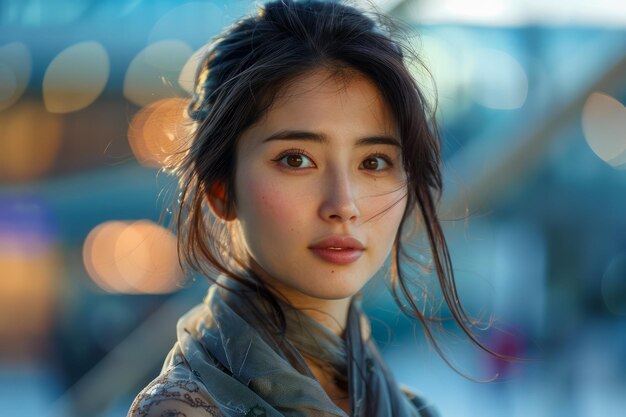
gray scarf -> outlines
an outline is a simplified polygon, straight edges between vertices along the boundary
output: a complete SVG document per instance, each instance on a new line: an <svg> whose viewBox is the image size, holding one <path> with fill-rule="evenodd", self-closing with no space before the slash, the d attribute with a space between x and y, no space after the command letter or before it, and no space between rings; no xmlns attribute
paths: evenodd
<svg viewBox="0 0 626 417"><path fill-rule="evenodd" d="M281 304L287 320L287 338L280 338L265 329L260 322L266 323L270 313L259 296L242 285L224 277L219 277L217 283L237 290L233 292L212 284L203 303L195 307L179 320L177 328L179 350L193 371L202 381L224 416L311 417L348 416L328 396L305 362L303 355L328 363L338 376L343 375L347 382L352 417L415 417L423 415L401 390L385 365L373 340L363 336L362 326L369 323L361 309L359 296L354 297L349 309L348 321L343 339L335 335L305 313Z"/></svg>

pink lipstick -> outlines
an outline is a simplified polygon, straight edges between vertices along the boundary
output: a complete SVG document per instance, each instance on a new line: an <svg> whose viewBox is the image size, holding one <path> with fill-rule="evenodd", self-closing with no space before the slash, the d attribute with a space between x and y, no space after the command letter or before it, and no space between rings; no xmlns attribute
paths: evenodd
<svg viewBox="0 0 626 417"><path fill-rule="evenodd" d="M350 236L336 236L338 235L329 237L317 242L309 247L318 257L328 262L336 264L349 264L359 259L365 249L359 240Z"/></svg>

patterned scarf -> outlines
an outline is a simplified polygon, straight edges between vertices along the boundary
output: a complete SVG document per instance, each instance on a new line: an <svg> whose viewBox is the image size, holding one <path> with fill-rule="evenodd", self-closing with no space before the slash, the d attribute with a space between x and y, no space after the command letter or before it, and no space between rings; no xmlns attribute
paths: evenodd
<svg viewBox="0 0 626 417"><path fill-rule="evenodd" d="M217 283L233 288L234 292L212 284L203 303L192 309L179 320L177 328L179 350L197 377L201 379L224 416L347 417L346 413L333 402L313 375L303 357L315 358L316 363L327 363L338 377L346 379L350 401L351 417L415 417L422 415L401 390L383 361L373 340L362 326L369 326L367 318L361 310L360 296L355 296L350 305L344 339L335 335L305 313L282 304L287 323L286 338L280 338L260 324L266 322L271 313L259 295L226 277L219 277Z"/></svg>

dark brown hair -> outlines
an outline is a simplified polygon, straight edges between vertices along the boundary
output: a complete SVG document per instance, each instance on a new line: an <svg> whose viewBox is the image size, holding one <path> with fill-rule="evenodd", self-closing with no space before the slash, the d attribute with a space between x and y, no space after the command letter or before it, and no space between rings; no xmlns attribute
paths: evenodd
<svg viewBox="0 0 626 417"><path fill-rule="evenodd" d="M179 176L180 196L175 218L179 242L179 254L182 265L211 279L218 273L257 288L275 309L278 325L284 332L284 316L274 296L260 283L245 278L253 276L246 266L246 255L237 243L236 222L222 222L210 213L206 196L215 184L221 184L231 211L234 206L234 184L237 142L240 134L264 114L282 87L291 80L316 69L324 68L339 72L343 69L357 70L374 82L386 100L399 127L404 167L407 175L407 207L394 242L390 275L392 294L403 312L421 323L428 338L445 361L449 363L432 333L429 318L420 309L411 288L414 284L407 275L410 262L419 264L406 249L403 234L411 220L424 229L441 292L454 320L477 346L499 357L503 356L490 350L473 334L474 323L460 303L448 248L437 214L437 207L442 193L441 148L434 113L409 70L409 65L422 65L409 46L393 39L393 29L388 18L380 14L371 15L339 2L281 0L267 3L256 14L238 21L212 42L197 74L194 95L187 112L194 122L191 146L170 167Z"/></svg>

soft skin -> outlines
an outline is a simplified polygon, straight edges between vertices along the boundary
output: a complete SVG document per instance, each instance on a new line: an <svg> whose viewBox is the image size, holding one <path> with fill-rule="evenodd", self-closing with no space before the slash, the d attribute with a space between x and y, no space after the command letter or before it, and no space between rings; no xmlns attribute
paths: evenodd
<svg viewBox="0 0 626 417"><path fill-rule="evenodd" d="M403 169L399 134L392 113L374 83L363 75L349 70L340 75L321 69L304 75L287 85L261 120L243 132L238 142L235 187L235 219L240 222L252 269L276 291L338 334L344 329L349 301L383 265L390 252L406 206L406 175ZM338 264L321 257L310 247L331 236L351 236L361 242L364 248L353 262ZM318 138L289 137L271 140L266 139L285 130L316 133ZM222 204L213 197L212 206L219 213Z"/></svg>

